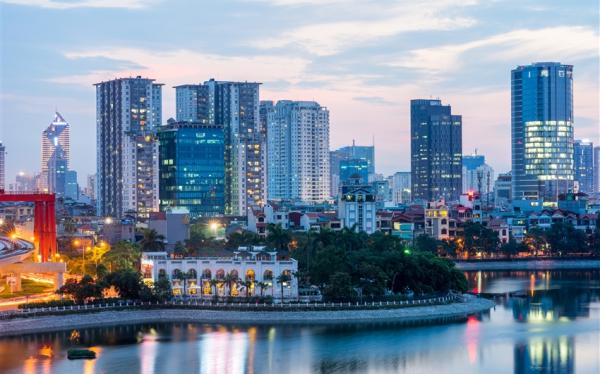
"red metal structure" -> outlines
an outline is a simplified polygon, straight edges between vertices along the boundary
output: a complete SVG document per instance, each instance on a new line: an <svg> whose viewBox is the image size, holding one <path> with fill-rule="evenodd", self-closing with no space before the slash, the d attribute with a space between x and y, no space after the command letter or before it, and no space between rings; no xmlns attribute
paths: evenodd
<svg viewBox="0 0 600 374"><path fill-rule="evenodd" d="M56 227L55 204L55 194L47 193L33 192L5 193L0 189L0 202L34 202L34 241L36 249L41 256L41 261L46 262L54 256L57 252Z"/></svg>

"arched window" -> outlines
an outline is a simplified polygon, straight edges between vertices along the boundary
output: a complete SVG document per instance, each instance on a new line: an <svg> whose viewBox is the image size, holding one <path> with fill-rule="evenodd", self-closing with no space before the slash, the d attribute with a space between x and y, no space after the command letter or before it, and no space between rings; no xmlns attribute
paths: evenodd
<svg viewBox="0 0 600 374"><path fill-rule="evenodd" d="M273 280L273 272L270 270L265 270L264 274L263 275L263 280Z"/></svg>
<svg viewBox="0 0 600 374"><path fill-rule="evenodd" d="M235 270L231 270L229 274L230 274L231 278L235 279L239 279L239 275L238 271L234 269Z"/></svg>
<svg viewBox="0 0 600 374"><path fill-rule="evenodd" d="M166 271L165 269L159 269L158 276L160 278L166 277L167 276Z"/></svg>
<svg viewBox="0 0 600 374"><path fill-rule="evenodd" d="M205 279L211 279L212 277L211 270L209 269L204 269L203 273L202 274L202 278Z"/></svg>
<svg viewBox="0 0 600 374"><path fill-rule="evenodd" d="M187 278L190 279L197 279L197 271L194 269L189 269L187 274Z"/></svg>
<svg viewBox="0 0 600 374"><path fill-rule="evenodd" d="M445 229L441 229L441 235L447 235L447 230Z"/></svg>
<svg viewBox="0 0 600 374"><path fill-rule="evenodd" d="M442 225L446 225L447 224L447 220L446 219L442 219L441 222Z"/></svg>
<svg viewBox="0 0 600 374"><path fill-rule="evenodd" d="M174 269L172 272L172 279L182 279L182 273L180 269Z"/></svg>
<svg viewBox="0 0 600 374"><path fill-rule="evenodd" d="M245 276L245 280L248 281L255 281L255 274L254 270L250 269L249 268L246 272Z"/></svg>
<svg viewBox="0 0 600 374"><path fill-rule="evenodd" d="M225 271L223 269L219 269L218 271L217 269L216 275L216 279L221 280L223 280L225 277Z"/></svg>

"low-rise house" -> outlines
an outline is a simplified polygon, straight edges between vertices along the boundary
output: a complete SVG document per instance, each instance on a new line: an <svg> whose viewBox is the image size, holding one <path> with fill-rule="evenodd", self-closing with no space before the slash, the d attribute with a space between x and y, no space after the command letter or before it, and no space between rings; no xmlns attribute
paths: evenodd
<svg viewBox="0 0 600 374"><path fill-rule="evenodd" d="M267 250L264 246L255 247L240 247L232 257L208 257L170 258L166 252L147 252L143 254L141 269L145 283L152 284L157 282L160 277L164 277L170 281L174 295L179 296L186 295L192 297L212 298L216 296L224 297L270 296L277 300L296 300L298 296L298 281L295 276L298 269L298 263L295 259L283 260L277 259L276 252Z"/></svg>

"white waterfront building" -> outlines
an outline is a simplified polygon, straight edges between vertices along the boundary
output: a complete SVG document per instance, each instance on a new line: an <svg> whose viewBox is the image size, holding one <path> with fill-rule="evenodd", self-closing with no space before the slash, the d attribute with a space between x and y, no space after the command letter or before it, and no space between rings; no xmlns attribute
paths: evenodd
<svg viewBox="0 0 600 374"><path fill-rule="evenodd" d="M196 297L211 298L215 296L223 297L270 296L277 300L293 300L298 299L298 281L296 277L298 266L297 260L276 260L276 252L267 250L263 245L252 247L241 247L235 252L233 257L204 257L170 258L166 252L145 252L142 258L142 274L146 283L154 283L161 277L166 277L170 280L174 295L178 296L185 295Z"/></svg>

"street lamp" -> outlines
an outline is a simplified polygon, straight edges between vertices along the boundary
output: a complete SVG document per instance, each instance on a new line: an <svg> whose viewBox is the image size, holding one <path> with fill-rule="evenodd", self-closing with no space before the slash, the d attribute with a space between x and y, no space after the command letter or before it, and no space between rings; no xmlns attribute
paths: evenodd
<svg viewBox="0 0 600 374"><path fill-rule="evenodd" d="M113 223L113 219L110 217L106 217L104 221L105 224L108 225L109 225Z"/></svg>
<svg viewBox="0 0 600 374"><path fill-rule="evenodd" d="M214 236L217 237L217 231L219 226L217 222L211 222L209 225L210 230L212 231Z"/></svg>

